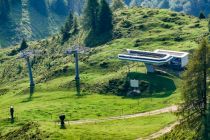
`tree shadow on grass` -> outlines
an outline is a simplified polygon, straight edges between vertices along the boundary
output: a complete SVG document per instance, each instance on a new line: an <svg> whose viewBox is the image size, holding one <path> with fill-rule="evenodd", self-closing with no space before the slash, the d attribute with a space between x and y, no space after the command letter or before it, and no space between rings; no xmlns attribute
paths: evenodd
<svg viewBox="0 0 210 140"><path fill-rule="evenodd" d="M147 74L141 73L132 72L127 75L127 79L135 79L140 81L144 81L150 84L146 91L143 91L139 96L133 97L124 97L127 98L131 98L135 99L142 98L164 98L169 96L173 94L176 89L176 86L173 80L173 77L171 76L163 75L155 73L149 73Z"/></svg>

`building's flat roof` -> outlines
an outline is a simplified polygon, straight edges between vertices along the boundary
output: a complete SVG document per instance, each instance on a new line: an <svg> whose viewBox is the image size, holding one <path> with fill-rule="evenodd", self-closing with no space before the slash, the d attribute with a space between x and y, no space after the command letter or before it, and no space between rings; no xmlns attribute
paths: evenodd
<svg viewBox="0 0 210 140"><path fill-rule="evenodd" d="M158 59L163 58L168 56L168 54L162 54L154 52L145 51L133 50L129 50L128 48L127 52L128 50L128 54L132 54L134 56L140 56L145 57L158 58L156 59L160 58Z"/></svg>
<svg viewBox="0 0 210 140"><path fill-rule="evenodd" d="M119 53L118 58L124 60L136 61L148 63L159 64L163 64L169 62L172 58L173 57L168 54L157 53L148 51L132 50L129 49L127 50L128 54L120 54Z"/></svg>
<svg viewBox="0 0 210 140"><path fill-rule="evenodd" d="M169 54L171 56L175 57L182 58L189 55L190 54L186 52L182 52L167 50L163 50L159 49L154 51L156 53Z"/></svg>

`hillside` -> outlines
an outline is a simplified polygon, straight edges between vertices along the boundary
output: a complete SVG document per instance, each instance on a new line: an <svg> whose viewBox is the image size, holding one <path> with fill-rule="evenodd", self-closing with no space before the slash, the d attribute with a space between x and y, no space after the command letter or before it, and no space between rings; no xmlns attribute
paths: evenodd
<svg viewBox="0 0 210 140"><path fill-rule="evenodd" d="M210 12L210 0L132 0L130 3L131 6L140 6L154 8L161 8L168 9L179 12L182 12L196 16L199 16L199 14L201 11L205 13L205 14L207 17Z"/></svg>
<svg viewBox="0 0 210 140"><path fill-rule="evenodd" d="M42 39L51 35L56 34L64 23L69 10L71 10L81 15L85 1L83 0L42 0L38 1L34 0L9 0L10 6L9 17L6 19L0 19L0 47L6 47L20 43L23 38L29 40L33 40ZM198 16L201 11L208 15L210 11L210 0L203 1L191 0L154 0L150 1L146 0L125 0L124 2L129 6L138 6L156 8L162 8L169 9L175 11L187 13L193 15ZM39 3L42 2L42 4Z"/></svg>
<svg viewBox="0 0 210 140"><path fill-rule="evenodd" d="M43 40L30 42L30 49L40 50L41 55L31 58L34 76L36 83L36 91L33 95L29 96L27 69L24 60L17 59L18 55L12 56L8 55L11 51L19 46L0 50L0 139L22 138L39 139L64 139L68 138L77 139L136 139L140 137L145 137L176 121L176 117L170 113L155 115L147 117L140 117L121 120L114 120L106 122L102 122L76 125L77 124L68 125L67 129L60 130L57 121L60 114L65 113L68 120L74 121L76 120L103 119L108 117L139 113L155 110L171 106L180 102L179 84L181 80L178 76L163 73L155 74L146 74L144 64L121 61L117 59L117 54L123 52L126 48L145 50L163 49L187 51L191 52L198 47L199 38L208 35L207 26L207 21L191 16L166 10L143 8L132 8L117 11L114 15L114 36L113 40L103 45L91 49L87 52L80 55L81 89L81 96L76 96L75 89L73 56L65 56L64 51L74 44L83 42L83 33L82 31L63 45L60 42L60 36L56 35ZM142 92L141 96L133 97L127 97L125 93L129 90L123 88L127 79L138 78L143 84L150 85ZM13 125L8 120L8 109L10 105L14 105L17 119Z"/></svg>

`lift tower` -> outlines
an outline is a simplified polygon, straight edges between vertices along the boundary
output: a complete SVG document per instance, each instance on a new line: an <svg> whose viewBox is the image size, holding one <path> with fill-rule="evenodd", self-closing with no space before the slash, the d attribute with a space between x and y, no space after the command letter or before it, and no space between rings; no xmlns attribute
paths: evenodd
<svg viewBox="0 0 210 140"><path fill-rule="evenodd" d="M75 77L76 85L77 95L80 95L80 80L79 65L79 53L85 53L89 51L89 48L84 47L79 45L75 45L70 48L66 50L65 54L70 55L74 55L75 65Z"/></svg>
<svg viewBox="0 0 210 140"><path fill-rule="evenodd" d="M35 50L31 51L33 50L29 51L27 51L21 52L19 58L25 59L26 61L26 62L28 69L28 74L30 82L30 94L33 94L34 93L35 83L33 77L32 68L31 67L30 58L31 56L35 56L37 52Z"/></svg>
<svg viewBox="0 0 210 140"><path fill-rule="evenodd" d="M80 51L76 48L77 49L68 49L66 52L66 54L71 55L73 54L74 55L75 63L75 79L76 81L80 79L79 74L79 64L78 51Z"/></svg>

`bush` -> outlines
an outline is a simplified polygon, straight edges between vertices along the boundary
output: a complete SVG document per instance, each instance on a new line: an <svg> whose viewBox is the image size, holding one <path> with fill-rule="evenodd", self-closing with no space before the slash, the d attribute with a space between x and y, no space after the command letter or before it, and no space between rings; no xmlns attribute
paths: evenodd
<svg viewBox="0 0 210 140"><path fill-rule="evenodd" d="M182 35L177 35L176 37L175 35L174 41L175 41L179 42L185 40L180 36Z"/></svg>
<svg viewBox="0 0 210 140"><path fill-rule="evenodd" d="M124 28L130 28L132 26L132 22L128 20L123 20L125 21L122 21L120 26Z"/></svg>
<svg viewBox="0 0 210 140"><path fill-rule="evenodd" d="M120 29L116 29L113 34L113 38L116 38L114 39L119 38L123 37L123 34Z"/></svg>
<svg viewBox="0 0 210 140"><path fill-rule="evenodd" d="M164 22L175 22L180 20L180 18L178 17L163 17L160 19Z"/></svg>
<svg viewBox="0 0 210 140"><path fill-rule="evenodd" d="M142 18L148 18L150 16L146 15L143 15Z"/></svg>
<svg viewBox="0 0 210 140"><path fill-rule="evenodd" d="M101 68L108 68L109 64L108 62L102 62L99 64Z"/></svg>
<svg viewBox="0 0 210 140"><path fill-rule="evenodd" d="M177 15L177 13L172 13L170 14L172 17L176 17Z"/></svg>
<svg viewBox="0 0 210 140"><path fill-rule="evenodd" d="M130 86L129 87L129 82L125 79L111 79L110 81L109 79L108 85L106 85L102 91L102 92L105 91L105 93L110 93L121 96L126 96Z"/></svg>
<svg viewBox="0 0 210 140"><path fill-rule="evenodd" d="M134 47L137 47L141 45L141 40L140 39L136 39L134 43Z"/></svg>
<svg viewBox="0 0 210 140"><path fill-rule="evenodd" d="M173 26L168 24L163 23L160 25L162 28L169 29Z"/></svg>
<svg viewBox="0 0 210 140"><path fill-rule="evenodd" d="M120 96L139 96L139 93L133 92L131 87L130 86L130 82L127 78L123 78L121 79L113 79L109 80L108 84L103 86L101 87L103 87L100 92L105 94L106 93L110 93ZM149 82L145 81L141 81L140 80L139 85L140 94L145 91L149 89Z"/></svg>
<svg viewBox="0 0 210 140"><path fill-rule="evenodd" d="M15 49L14 49L7 55L9 56L13 56L18 54L18 51Z"/></svg>

